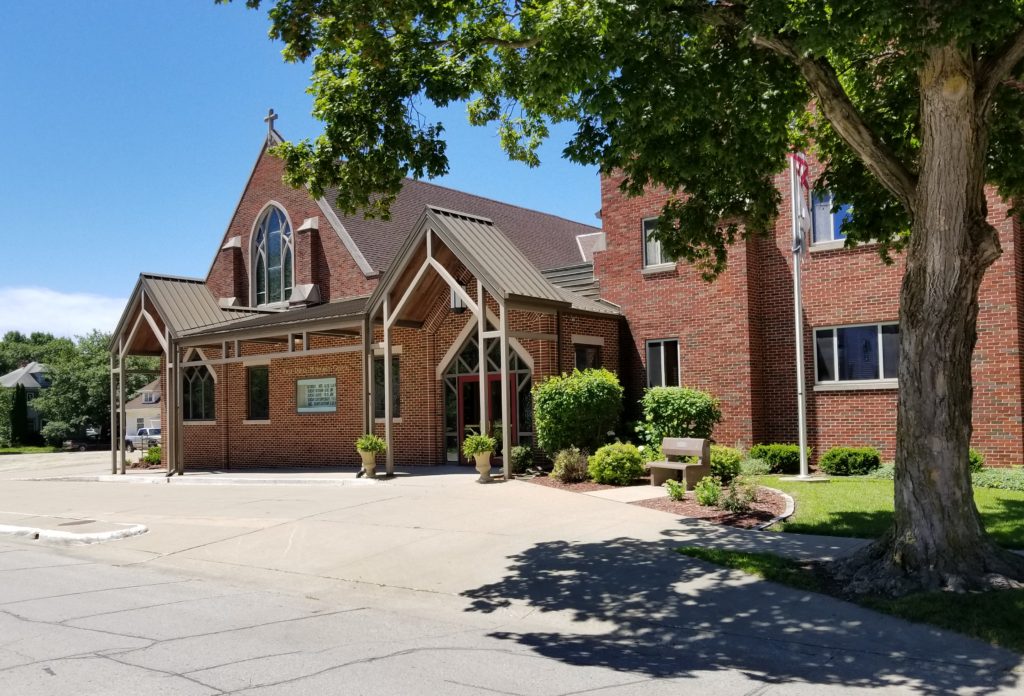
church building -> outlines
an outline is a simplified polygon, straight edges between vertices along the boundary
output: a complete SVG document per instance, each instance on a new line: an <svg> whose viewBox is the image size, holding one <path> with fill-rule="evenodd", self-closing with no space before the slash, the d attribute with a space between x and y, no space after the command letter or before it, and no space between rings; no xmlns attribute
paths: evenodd
<svg viewBox="0 0 1024 696"><path fill-rule="evenodd" d="M626 388L630 414L645 387L682 385L705 389L721 400L724 417L714 440L743 448L759 442L796 442L797 423L790 211L780 210L773 236L740 241L730 248L728 269L711 284L694 269L665 255L650 233L668 194L656 190L635 199L622 195L617 177L602 178L601 229L414 179L406 181L386 221L344 215L333 207L334 191L319 199L282 183L283 164L266 150L282 140L272 126L204 279L142 273L112 338L112 414L125 400L119 366L126 355L159 355L163 457L169 469L358 465L355 439L372 431L388 440L387 467L465 462L458 448L467 433L487 430L498 439L500 452L534 441L531 387L550 376L597 365L618 373ZM809 443L816 455L836 445L879 447L885 459L894 457L901 262L885 265L873 244L846 249L841 225L848 211L825 196L813 202L813 242L802 274ZM983 282L975 365L975 445L992 465L1020 464L1024 443L1021 379L1024 374L1024 297L1021 228L1006 202L989 193L990 220L999 230L1004 253ZM788 177L780 173L776 186L788 201Z"/></svg>

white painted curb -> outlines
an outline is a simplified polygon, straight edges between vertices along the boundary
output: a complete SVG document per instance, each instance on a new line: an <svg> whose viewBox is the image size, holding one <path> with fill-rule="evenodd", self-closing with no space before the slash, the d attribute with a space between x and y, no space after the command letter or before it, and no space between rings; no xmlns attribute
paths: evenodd
<svg viewBox="0 0 1024 696"><path fill-rule="evenodd" d="M775 524L786 519L794 514L795 510L795 503L794 499L783 491L765 486L760 487L779 495L784 499L785 505L784 511L779 515L764 523L763 523L752 528L757 531L763 531Z"/></svg>
<svg viewBox="0 0 1024 696"><path fill-rule="evenodd" d="M145 525L137 524L108 532L80 533L10 525L0 525L0 534L12 536L32 538L47 542L67 545L86 544L93 544L117 540L146 533L148 529Z"/></svg>

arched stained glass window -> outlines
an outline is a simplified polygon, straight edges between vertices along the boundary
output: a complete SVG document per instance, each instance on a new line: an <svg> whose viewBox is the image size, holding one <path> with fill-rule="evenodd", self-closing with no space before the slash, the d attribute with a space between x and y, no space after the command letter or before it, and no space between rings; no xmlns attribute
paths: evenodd
<svg viewBox="0 0 1024 696"><path fill-rule="evenodd" d="M293 271L294 259L291 227L283 211L273 206L266 210L257 227L253 248L253 261L252 265L255 284L255 305L263 305L286 301L290 298L293 286Z"/></svg>

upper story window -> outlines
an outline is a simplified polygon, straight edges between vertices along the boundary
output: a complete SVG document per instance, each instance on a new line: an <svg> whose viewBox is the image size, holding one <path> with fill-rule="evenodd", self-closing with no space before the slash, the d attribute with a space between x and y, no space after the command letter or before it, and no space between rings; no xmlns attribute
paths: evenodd
<svg viewBox="0 0 1024 696"><path fill-rule="evenodd" d="M679 351L678 340L674 339L647 341L646 345L647 361L647 379L648 387L680 386Z"/></svg>
<svg viewBox="0 0 1024 696"><path fill-rule="evenodd" d="M289 299L293 288L294 266L292 231L284 212L277 207L271 206L265 211L258 224L254 239L252 264L255 290L254 297L256 306L284 302Z"/></svg>
<svg viewBox="0 0 1024 696"><path fill-rule="evenodd" d="M842 231L842 227L851 216L851 206L846 204L840 205L836 212L832 212L834 204L834 196L830 193L819 193L815 192L812 196L812 202L813 210L812 214L813 244L820 244L845 240L846 236Z"/></svg>
<svg viewBox="0 0 1024 696"><path fill-rule="evenodd" d="M143 404L153 404L158 402L158 397L156 392L151 391L143 392Z"/></svg>
<svg viewBox="0 0 1024 696"><path fill-rule="evenodd" d="M657 222L657 218L643 219L644 259L643 258L645 268L664 265L674 265L677 260L663 253L662 246L660 241L652 237L652 233L656 228Z"/></svg>

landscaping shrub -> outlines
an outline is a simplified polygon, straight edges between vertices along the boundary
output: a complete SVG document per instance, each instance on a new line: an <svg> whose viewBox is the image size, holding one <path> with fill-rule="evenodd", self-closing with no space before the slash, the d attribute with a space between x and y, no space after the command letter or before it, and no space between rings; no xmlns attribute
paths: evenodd
<svg viewBox="0 0 1024 696"><path fill-rule="evenodd" d="M646 444L638 446L637 448L641 455L643 462L661 461L665 459L660 447L660 444Z"/></svg>
<svg viewBox="0 0 1024 696"><path fill-rule="evenodd" d="M867 474L867 478L889 480L894 480L894 471L895 467L894 463L885 463Z"/></svg>
<svg viewBox="0 0 1024 696"><path fill-rule="evenodd" d="M601 447L589 458L588 471L591 478L598 483L617 485L628 485L645 472L641 455L637 448L631 444L621 443L613 443Z"/></svg>
<svg viewBox="0 0 1024 696"><path fill-rule="evenodd" d="M143 456L142 455L141 461L150 465L159 465L161 462L161 448L159 445L155 445L148 448Z"/></svg>
<svg viewBox="0 0 1024 696"><path fill-rule="evenodd" d="M550 476L564 483L582 482L588 480L588 464L587 457L577 448L573 447L559 451L556 456Z"/></svg>
<svg viewBox="0 0 1024 696"><path fill-rule="evenodd" d="M738 450L730 447L718 445L711 445L711 474L718 477L725 484L727 484L740 474L741 464L743 457L742 453Z"/></svg>
<svg viewBox="0 0 1024 696"><path fill-rule="evenodd" d="M972 484L976 487L1007 490L1024 492L1024 469L1016 468L987 468L972 474Z"/></svg>
<svg viewBox="0 0 1024 696"><path fill-rule="evenodd" d="M974 448L969 448L969 460L970 472L975 473L979 472L985 467L985 458L983 454Z"/></svg>
<svg viewBox="0 0 1024 696"><path fill-rule="evenodd" d="M696 501L703 506L718 506L722 497L722 486L720 480L712 476L706 476L697 483L694 489Z"/></svg>
<svg viewBox="0 0 1024 696"><path fill-rule="evenodd" d="M833 447L823 454L818 463L821 470L830 475L836 476L865 475L878 468L881 464L881 455L877 449L870 447L855 448L851 447Z"/></svg>
<svg viewBox="0 0 1024 696"><path fill-rule="evenodd" d="M757 488L755 484L736 478L729 482L729 483L722 492L721 500L719 504L720 507L732 513L743 513L749 511L753 502L757 500Z"/></svg>
<svg viewBox="0 0 1024 696"><path fill-rule="evenodd" d="M510 457L510 464L512 473L518 474L526 471L533 464L533 453L531 447L520 445L511 448Z"/></svg>
<svg viewBox="0 0 1024 696"><path fill-rule="evenodd" d="M749 458L741 462L740 469L740 474L744 476L762 476L771 474L771 468L767 463L760 459Z"/></svg>
<svg viewBox="0 0 1024 696"><path fill-rule="evenodd" d="M752 446L748 455L753 459L759 459L765 462L770 468L771 473L792 474L798 474L800 469L800 461L799 446L794 444L761 444ZM809 460L813 451L809 447L807 453Z"/></svg>
<svg viewBox="0 0 1024 696"><path fill-rule="evenodd" d="M643 420L637 427L638 434L649 444L659 444L664 437L681 437L710 438L714 426L721 420L722 416L718 400L706 392L684 387L655 387L647 390L641 400Z"/></svg>
<svg viewBox="0 0 1024 696"><path fill-rule="evenodd" d="M533 388L534 425L538 445L549 454L571 447L577 447L588 452L594 451L608 440L608 432L614 430L619 423L622 411L623 388L614 374L604 369L589 369L551 378Z"/></svg>
<svg viewBox="0 0 1024 696"><path fill-rule="evenodd" d="M667 479L663 485L666 488L668 497L673 500L680 501L684 499L686 490L684 483L673 479Z"/></svg>

